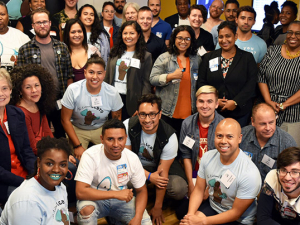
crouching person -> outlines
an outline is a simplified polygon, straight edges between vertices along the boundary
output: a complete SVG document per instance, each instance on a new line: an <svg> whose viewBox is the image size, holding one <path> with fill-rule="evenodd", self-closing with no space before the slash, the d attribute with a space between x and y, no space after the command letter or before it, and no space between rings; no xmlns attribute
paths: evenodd
<svg viewBox="0 0 300 225"><path fill-rule="evenodd" d="M102 129L101 142L103 144L96 145L86 150L83 154L75 177L76 183L76 194L79 201L77 202L78 220L78 224L97 224L97 219L104 217L109 216L111 221L115 224L147 224L151 225L151 220L146 210L147 198L147 189L145 185L146 180L141 163L136 154L125 148L125 145L127 137L125 127L122 122L116 119L113 119L105 122ZM127 189L127 182L131 182L136 191L136 197L133 196L132 189Z"/></svg>

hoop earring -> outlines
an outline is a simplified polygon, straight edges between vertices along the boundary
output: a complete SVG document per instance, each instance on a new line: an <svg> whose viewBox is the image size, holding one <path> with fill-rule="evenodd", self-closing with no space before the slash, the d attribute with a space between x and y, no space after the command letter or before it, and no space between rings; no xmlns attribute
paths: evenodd
<svg viewBox="0 0 300 225"><path fill-rule="evenodd" d="M68 180L72 180L73 176L72 172L69 170L67 171L70 173L71 177L69 178L67 178L67 175L64 179Z"/></svg>

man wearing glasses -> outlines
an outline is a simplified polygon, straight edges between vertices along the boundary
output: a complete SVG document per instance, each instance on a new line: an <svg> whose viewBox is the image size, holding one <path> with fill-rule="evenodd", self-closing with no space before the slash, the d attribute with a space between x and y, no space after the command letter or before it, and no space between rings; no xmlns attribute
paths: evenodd
<svg viewBox="0 0 300 225"><path fill-rule="evenodd" d="M125 148L130 149L138 155L144 169L145 175L147 180L156 186L156 198L155 203L149 214L152 215L152 219L157 225L161 225L164 220L162 213L162 205L165 194L171 198L178 200L181 200L187 192L187 184L185 180L185 175L182 167L176 159L178 148L178 143L175 130L161 119L161 98L153 94L142 95L138 102L137 115L124 121L125 126L128 134Z"/></svg>
<svg viewBox="0 0 300 225"><path fill-rule="evenodd" d="M267 175L258 201L257 220L257 225L264 224L277 225L281 224L288 225L292 225L299 224L300 220L300 200L299 202L300 194L300 149L296 147L290 147L281 152L278 157L277 162L277 169L271 170Z"/></svg>

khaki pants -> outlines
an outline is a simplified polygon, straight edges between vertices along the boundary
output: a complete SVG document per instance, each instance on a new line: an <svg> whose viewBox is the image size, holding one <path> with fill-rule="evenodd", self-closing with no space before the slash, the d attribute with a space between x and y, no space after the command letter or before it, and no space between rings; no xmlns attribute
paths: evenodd
<svg viewBox="0 0 300 225"><path fill-rule="evenodd" d="M102 127L99 128L94 130L85 130L75 127L77 126L72 126L74 127L74 130L79 140L82 145L83 148L87 149L90 142L94 143L95 144L100 144L101 142L100 135L102 135Z"/></svg>
<svg viewBox="0 0 300 225"><path fill-rule="evenodd" d="M281 126L280 127L280 128L288 133L293 137L296 142L298 147L300 147L300 122L291 123L283 122Z"/></svg>

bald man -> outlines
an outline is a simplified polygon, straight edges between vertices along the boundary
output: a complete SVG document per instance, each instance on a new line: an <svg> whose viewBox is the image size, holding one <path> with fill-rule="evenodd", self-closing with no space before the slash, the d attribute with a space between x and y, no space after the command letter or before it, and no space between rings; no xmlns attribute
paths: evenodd
<svg viewBox="0 0 300 225"><path fill-rule="evenodd" d="M186 216L181 220L180 224L253 224L255 220L256 210L256 205L254 201L260 190L261 186L261 180L259 171L255 165L244 152L239 149L239 145L242 139L241 128L238 122L233 119L228 118L221 121L218 125L215 132L215 145L217 149L206 152L202 158L195 187L191 195L188 212ZM209 196L208 200L203 201L203 195L206 188L209 188Z"/></svg>
<svg viewBox="0 0 300 225"><path fill-rule="evenodd" d="M242 128L243 139L240 145L240 147L252 160L259 170L263 181L270 170L277 168L277 158L280 152L287 148L292 147L296 147L297 145L295 141L291 135L276 126L276 114L271 105L265 103L261 103L253 107L251 120L252 124Z"/></svg>
<svg viewBox="0 0 300 225"><path fill-rule="evenodd" d="M209 13L210 17L207 20L201 27L202 28L209 32L211 32L212 28L217 25L218 25L224 20L220 19L220 17L222 15L224 8L224 4L222 0L214 0L210 6L209 9Z"/></svg>

